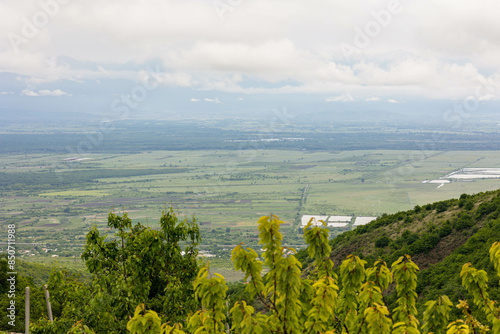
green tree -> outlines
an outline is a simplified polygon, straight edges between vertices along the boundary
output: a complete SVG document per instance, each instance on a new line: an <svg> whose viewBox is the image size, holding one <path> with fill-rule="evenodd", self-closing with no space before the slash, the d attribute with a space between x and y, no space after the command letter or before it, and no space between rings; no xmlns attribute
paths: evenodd
<svg viewBox="0 0 500 334"><path fill-rule="evenodd" d="M195 221L190 222L186 219L181 222L171 209L161 215L158 230L138 223L134 225L126 213L121 216L110 213L108 217L108 226L117 233L113 235L101 233L95 226L88 232L82 257L88 270L92 276L92 283L88 285L82 283L76 278L58 271L51 274L49 285L54 302L62 307L58 315L60 320L68 319L79 320L99 333L126 333L126 325L129 317L138 316L134 311L139 304L144 304L147 308L156 312L166 322L176 322L185 319L189 312L193 312L199 307L194 295L193 282L199 269L196 258L198 254L197 246L200 241L199 228Z"/></svg>

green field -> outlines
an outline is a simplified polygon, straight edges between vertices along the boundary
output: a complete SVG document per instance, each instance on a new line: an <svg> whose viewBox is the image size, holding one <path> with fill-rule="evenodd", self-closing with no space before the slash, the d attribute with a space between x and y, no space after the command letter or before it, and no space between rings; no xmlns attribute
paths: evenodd
<svg viewBox="0 0 500 334"><path fill-rule="evenodd" d="M415 206L459 196L463 193L473 193L500 188L500 179L476 180L469 182L454 182L438 188L436 184L423 184L422 180L438 178L463 167L500 167L500 155L495 151L471 152L367 151L322 152L318 151L251 150L239 151L211 150L207 151L156 151L133 154L88 154L80 162L62 163L66 156L42 154L26 155L3 155L0 160L0 171L11 177L1 191L0 218L4 221L17 224L19 243L40 243L38 247L18 245L28 250L24 256L34 259L53 256L68 257L78 254L85 241L85 233L94 224L105 230L109 211L127 212L132 219L154 226L163 211L172 205L179 214L190 219L194 216L201 226L203 242L201 248L226 258L232 245L244 242L255 247L257 238L256 220L261 216L273 213L289 225L284 227L285 243L299 247L303 244L297 226L301 214L352 215L375 216L409 209ZM48 253L41 248L52 249Z"/></svg>

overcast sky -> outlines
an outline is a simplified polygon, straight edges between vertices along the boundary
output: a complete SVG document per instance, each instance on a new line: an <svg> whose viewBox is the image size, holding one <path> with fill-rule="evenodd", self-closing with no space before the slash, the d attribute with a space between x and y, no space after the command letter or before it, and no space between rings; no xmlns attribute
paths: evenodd
<svg viewBox="0 0 500 334"><path fill-rule="evenodd" d="M108 101L121 94L135 94L138 102L143 89L130 90L137 85L143 85L151 97L157 83L161 92L179 92L185 108L200 103L222 105L230 98L242 103L258 96L290 94L331 104L357 102L369 104L398 104L418 100L462 100L473 95L479 101L493 101L498 99L500 86L500 0L365 1L351 0L177 0L39 0L0 0L0 99L9 105L22 104L24 108L36 107L40 99L56 99L68 101L104 99L103 92L109 92Z"/></svg>

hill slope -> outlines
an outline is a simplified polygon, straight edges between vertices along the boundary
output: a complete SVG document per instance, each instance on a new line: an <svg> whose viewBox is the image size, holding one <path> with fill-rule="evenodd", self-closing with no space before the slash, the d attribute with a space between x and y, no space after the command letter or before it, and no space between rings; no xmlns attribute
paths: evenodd
<svg viewBox="0 0 500 334"><path fill-rule="evenodd" d="M477 268L486 270L489 276L490 296L493 300L500 300L499 280L489 259L488 251L494 241L500 241L500 190L472 195L463 194L459 199L452 199L422 206L417 206L412 210L389 215L384 215L369 224L343 234L331 240L332 250L331 257L337 266L350 254L355 254L372 264L377 258L382 258L389 266L402 255L409 254L421 270L418 281L419 302L418 307L421 315L423 310L423 305L427 300L434 299L443 294L447 294L456 305L460 299L471 298L461 286L460 271L463 264L470 262ZM305 264L310 262L305 252L301 252L297 255ZM387 298L390 305L395 299L391 293Z"/></svg>

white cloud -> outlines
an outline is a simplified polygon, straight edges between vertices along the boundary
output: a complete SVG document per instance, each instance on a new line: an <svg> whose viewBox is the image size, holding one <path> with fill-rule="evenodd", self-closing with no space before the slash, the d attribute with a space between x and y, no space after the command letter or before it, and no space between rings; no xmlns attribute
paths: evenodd
<svg viewBox="0 0 500 334"><path fill-rule="evenodd" d="M218 98L205 98L204 101L214 103L218 103L216 104L222 103Z"/></svg>
<svg viewBox="0 0 500 334"><path fill-rule="evenodd" d="M382 100L379 98L381 97L374 96L372 97L366 98L365 100L369 102L378 101Z"/></svg>
<svg viewBox="0 0 500 334"><path fill-rule="evenodd" d="M338 96L325 98L325 101L328 102L350 102L354 101L354 98L348 93L346 93L346 94Z"/></svg>
<svg viewBox="0 0 500 334"><path fill-rule="evenodd" d="M46 90L40 90L36 92L33 90L28 89L24 89L21 95L30 96L30 97L49 96L53 96L57 97L64 96L71 96L71 94L69 94L59 89L53 90L54 91Z"/></svg>
<svg viewBox="0 0 500 334"><path fill-rule="evenodd" d="M486 94L481 96L477 99L481 101L485 101L496 100L497 98L497 96L493 94Z"/></svg>
<svg viewBox="0 0 500 334"><path fill-rule="evenodd" d="M39 94L33 91L28 89L24 89L21 94L27 96L35 97L40 95Z"/></svg>
<svg viewBox="0 0 500 334"><path fill-rule="evenodd" d="M395 104L400 103L400 102L394 99L388 99L387 102Z"/></svg>
<svg viewBox="0 0 500 334"><path fill-rule="evenodd" d="M201 101L199 99L195 98L191 98L190 101L192 102L196 102Z"/></svg>
<svg viewBox="0 0 500 334"><path fill-rule="evenodd" d="M463 98L473 94L479 80L500 74L500 26L496 13L500 12L500 2L496 0L447 0L426 2L406 1L401 3L403 10L391 18L380 34L371 38L360 54L347 62L339 47L340 43L353 43L358 28L362 29L374 19L370 13L387 9L387 0L320 1L312 4L297 0L262 0L244 1L226 13L222 21L210 1L136 0L87 0L83 2L73 1L61 6L57 14L15 52L7 38L0 39L0 72L16 73L27 85L66 80L82 82L104 78L144 82L147 64L162 64L161 84L177 87L251 94L262 93L325 94L329 101L352 101L352 96L342 93L348 91L358 98L368 101L399 99L402 95L429 98ZM41 8L37 0L0 2L0 30L6 34L12 32L22 35L23 17L31 18ZM244 88L244 80L273 84L271 88ZM27 96L58 95L52 91L43 92L28 91ZM64 58L75 59L76 63L60 61ZM482 100L494 98L483 95Z"/></svg>
<svg viewBox="0 0 500 334"><path fill-rule="evenodd" d="M11 95L15 93L12 91L2 91L1 90L0 95Z"/></svg>

